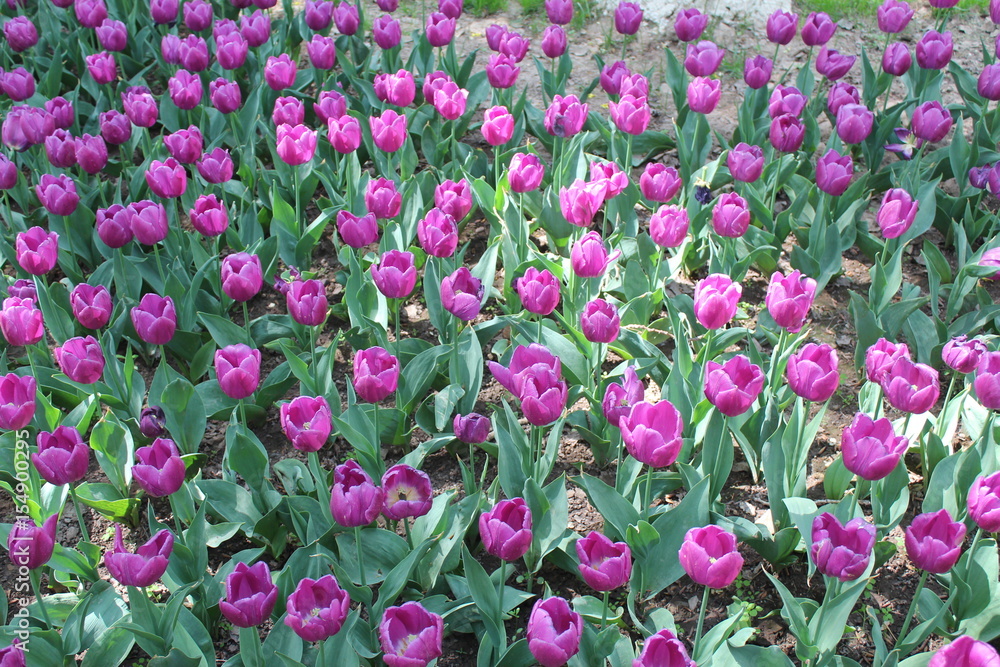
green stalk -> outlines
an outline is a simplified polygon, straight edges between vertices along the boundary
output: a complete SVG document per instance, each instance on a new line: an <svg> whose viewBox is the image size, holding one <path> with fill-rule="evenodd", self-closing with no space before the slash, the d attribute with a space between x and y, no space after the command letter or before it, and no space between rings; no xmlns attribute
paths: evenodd
<svg viewBox="0 0 1000 667"><path fill-rule="evenodd" d="M982 528L978 527L966 557L966 576L970 570L973 563L973 559L984 532Z"/></svg>
<svg viewBox="0 0 1000 667"><path fill-rule="evenodd" d="M412 549L413 544L409 519L405 518L401 521L403 522L404 532L408 546Z"/></svg>
<svg viewBox="0 0 1000 667"><path fill-rule="evenodd" d="M79 525L84 541L89 543L91 542L88 528L84 522L82 510L79 498L75 486L71 484L69 486L69 492L72 497Z"/></svg>
<svg viewBox="0 0 1000 667"><path fill-rule="evenodd" d="M645 499L645 506L647 513L651 515L652 493L653 472L653 468L650 464L648 467L646 478Z"/></svg>
<svg viewBox="0 0 1000 667"><path fill-rule="evenodd" d="M692 648L692 655L696 655L698 644L701 638L703 629L707 606L709 601L710 590L709 586L705 586L701 607L700 606L696 633Z"/></svg>
<svg viewBox="0 0 1000 667"><path fill-rule="evenodd" d="M310 342L310 366L311 374L314 385L314 392L320 395L321 389L319 383L319 372L317 358L317 326L309 326Z"/></svg>
<svg viewBox="0 0 1000 667"><path fill-rule="evenodd" d="M40 567L30 570L29 577L32 589L39 607L40 612L47 627L51 628L55 628L51 621L41 595L40 579L41 573Z"/></svg>
<svg viewBox="0 0 1000 667"><path fill-rule="evenodd" d="M897 641L904 641L916 610L917 604L920 594L924 588L929 574L929 571L923 571L919 581L899 635Z"/></svg>
<svg viewBox="0 0 1000 667"><path fill-rule="evenodd" d="M358 526L354 528L360 579L360 584L363 588L367 586L365 569L364 552L361 541L361 527Z"/></svg>
<svg viewBox="0 0 1000 667"><path fill-rule="evenodd" d="M497 620L500 625L503 638L503 644L500 648L500 654L506 650L507 638L506 628L504 622L504 611L503 594L505 587L505 583L507 576L507 562L501 559L500 572L500 577L498 595L498 610Z"/></svg>
<svg viewBox="0 0 1000 667"><path fill-rule="evenodd" d="M298 236L300 239L303 235L303 226L301 216L301 209L299 192L300 190L300 171L298 166L292 166L294 187L293 195L295 200L294 204L296 221L296 228L298 232Z"/></svg>
<svg viewBox="0 0 1000 667"><path fill-rule="evenodd" d="M605 591L603 595L603 605L602 612L601 629L605 628L607 625L608 609L609 605L610 591Z"/></svg>
<svg viewBox="0 0 1000 667"><path fill-rule="evenodd" d="M245 328L248 338L248 342L252 344L253 339L251 333L250 320L247 302L245 300L242 304L242 308L244 319L244 324Z"/></svg>

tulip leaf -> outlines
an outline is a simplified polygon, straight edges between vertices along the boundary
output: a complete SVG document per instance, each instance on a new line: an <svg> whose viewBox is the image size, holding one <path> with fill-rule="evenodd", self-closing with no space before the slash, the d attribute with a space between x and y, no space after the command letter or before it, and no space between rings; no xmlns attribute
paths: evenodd
<svg viewBox="0 0 1000 667"><path fill-rule="evenodd" d="M472 596L479 610L480 619L486 627L487 634L495 647L501 647L505 645L504 631L501 624L503 619L497 618L499 603L495 587L482 566L471 554L467 547L463 547L463 562L466 579Z"/></svg>
<svg viewBox="0 0 1000 667"><path fill-rule="evenodd" d="M202 667L204 664L204 659L200 656L197 658L193 658L187 655L177 648L173 647L166 656L159 656L151 658L147 667Z"/></svg>
<svg viewBox="0 0 1000 667"><path fill-rule="evenodd" d="M660 541L649 548L649 557L637 563L633 573L633 582L636 582L636 570L641 570L641 579L644 583L646 590L639 593L649 599L683 576L684 570L676 556L687 532L690 528L704 526L710 522L710 500L709 496L710 480L704 479L690 489L681 501L670 510L659 515L652 524L660 536Z"/></svg>
<svg viewBox="0 0 1000 667"><path fill-rule="evenodd" d="M129 629L115 625L110 627L92 640L80 667L106 667L110 665L120 665L131 651L136 639Z"/></svg>
<svg viewBox="0 0 1000 667"><path fill-rule="evenodd" d="M586 474L570 479L585 491L590 501L606 520L605 533L610 539L617 541L624 539L630 526L638 523L640 516L638 511L620 494L613 488L597 478Z"/></svg>
<svg viewBox="0 0 1000 667"><path fill-rule="evenodd" d="M138 498L123 498L118 490L112 484L92 482L85 482L78 485L76 489L80 502L92 508L117 523L133 522L140 502Z"/></svg>
<svg viewBox="0 0 1000 667"><path fill-rule="evenodd" d="M193 386L186 378L178 377L168 384L161 395L160 404L165 413L168 432L177 442L179 448L182 453L191 453L199 450L207 425L207 416L200 397Z"/></svg>

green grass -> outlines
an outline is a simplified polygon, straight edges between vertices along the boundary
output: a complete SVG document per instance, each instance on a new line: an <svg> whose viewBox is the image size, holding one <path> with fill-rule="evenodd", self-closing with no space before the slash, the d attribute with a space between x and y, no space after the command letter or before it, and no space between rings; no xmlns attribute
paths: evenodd
<svg viewBox="0 0 1000 667"><path fill-rule="evenodd" d="M810 12L814 11L827 13L835 20L843 18L851 18L872 17L876 15L877 8L882 4L881 0L800 0L797 4L801 12ZM967 11L975 13L984 14L988 12L989 0L961 0L955 10Z"/></svg>
<svg viewBox="0 0 1000 667"><path fill-rule="evenodd" d="M525 12L532 13L541 12L544 8L544 0L519 0L520 5Z"/></svg>
<svg viewBox="0 0 1000 667"><path fill-rule="evenodd" d="M471 13L481 16L485 16L491 14L501 11L507 7L507 0L469 0L466 4L467 10Z"/></svg>

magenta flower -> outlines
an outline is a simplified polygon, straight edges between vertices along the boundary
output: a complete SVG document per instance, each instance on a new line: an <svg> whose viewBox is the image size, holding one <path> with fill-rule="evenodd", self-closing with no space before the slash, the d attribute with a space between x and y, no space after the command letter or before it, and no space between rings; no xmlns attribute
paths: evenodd
<svg viewBox="0 0 1000 667"><path fill-rule="evenodd" d="M989 643L977 640L967 635L962 635L947 645L937 650L928 663L928 667L953 667L959 665L963 667L1000 667L1000 654Z"/></svg>
<svg viewBox="0 0 1000 667"><path fill-rule="evenodd" d="M228 575L225 582L226 596L219 603L220 610L224 617L236 627L247 628L259 625L269 617L276 603L278 591L272 580L272 574L266 563L259 562L251 566L239 561L233 572Z"/></svg>
<svg viewBox="0 0 1000 667"><path fill-rule="evenodd" d="M34 521L25 517L19 517L8 534L7 547L10 558L14 565L32 570L36 569L47 564L53 555L58 514L54 514L46 519L42 526L38 526Z"/></svg>
<svg viewBox="0 0 1000 667"><path fill-rule="evenodd" d="M546 111L544 124L547 132L552 136L563 137L570 137L580 132L587 119L589 108L587 104L581 103L575 95L565 96L555 95L552 102Z"/></svg>
<svg viewBox="0 0 1000 667"><path fill-rule="evenodd" d="M16 259L21 268L31 275L38 276L44 275L54 268L58 260L59 238L55 232L47 232L41 227L35 226L17 234L15 244Z"/></svg>
<svg viewBox="0 0 1000 667"><path fill-rule="evenodd" d="M515 280L514 285L525 309L534 314L546 316L552 313L560 301L560 283L552 273L546 269L540 271L534 267L528 267L523 276Z"/></svg>
<svg viewBox="0 0 1000 667"><path fill-rule="evenodd" d="M477 413L471 413L467 415L456 414L453 423L453 428L456 438L462 442L469 444L480 444L486 442L489 438L491 426L490 418Z"/></svg>
<svg viewBox="0 0 1000 667"><path fill-rule="evenodd" d="M532 540L532 513L522 497L500 501L490 510L481 514L479 520L479 529L484 548L490 554L507 562L513 562L522 557L530 548Z"/></svg>
<svg viewBox="0 0 1000 667"><path fill-rule="evenodd" d="M721 80L698 76L693 78L689 83L687 90L687 102L692 111L704 114L708 114L714 111L720 99L721 93Z"/></svg>
<svg viewBox="0 0 1000 667"><path fill-rule="evenodd" d="M796 395L813 402L823 402L832 397L839 385L838 359L836 351L830 345L807 344L796 353L790 356L786 370L786 376L790 387Z"/></svg>
<svg viewBox="0 0 1000 667"><path fill-rule="evenodd" d="M174 542L174 535L168 530L164 529L157 532L144 544L138 547L134 554L128 551L123 542L121 525L116 523L114 547L105 552L104 563L112 577L122 585L142 588L156 583L163 575L168 565Z"/></svg>
<svg viewBox="0 0 1000 667"><path fill-rule="evenodd" d="M0 311L0 329L8 343L15 346L21 346L32 345L42 340L45 334L42 311L38 308L33 298L9 297L3 301L3 307Z"/></svg>
<svg viewBox="0 0 1000 667"><path fill-rule="evenodd" d="M176 311L171 297L162 297L153 293L146 293L140 300L139 304L131 309L130 315L136 332L143 341L155 345L165 345L172 339L177 325Z"/></svg>
<svg viewBox="0 0 1000 667"><path fill-rule="evenodd" d="M887 376L897 358L909 358L909 351L906 344L896 344L881 338L867 350L865 358L866 374L869 381L880 385Z"/></svg>
<svg viewBox="0 0 1000 667"><path fill-rule="evenodd" d="M532 191L538 188L545 174L545 168L539 159L537 155L526 153L516 153L511 159L507 173L512 192L523 193Z"/></svg>
<svg viewBox="0 0 1000 667"><path fill-rule="evenodd" d="M424 472L404 464L398 464L389 468L382 478L382 487L384 491L384 501L382 512L386 517L394 521L423 516L430 511L433 497L433 490L429 476Z"/></svg>
<svg viewBox="0 0 1000 667"><path fill-rule="evenodd" d="M369 118L369 123L373 141L378 149L388 153L396 152L401 148L407 137L407 121L406 116L402 115L391 109L385 109L380 116L373 116Z"/></svg>
<svg viewBox="0 0 1000 667"><path fill-rule="evenodd" d="M730 192L720 196L716 201L712 211L712 226L715 232L721 236L732 238L737 238L743 236L749 228L751 217L748 205L745 199L735 192Z"/></svg>
<svg viewBox="0 0 1000 667"><path fill-rule="evenodd" d="M981 405L991 410L1000 410L1000 352L986 352L982 357L976 371L976 376L973 382L973 387L975 394Z"/></svg>
<svg viewBox="0 0 1000 667"><path fill-rule="evenodd" d="M876 421L863 413L857 413L850 426L842 432L841 446L844 464L847 469L861 478L871 481L885 478L895 469L909 446L909 440L904 436L895 434L891 422L884 417Z"/></svg>
<svg viewBox="0 0 1000 667"><path fill-rule="evenodd" d="M811 12L808 16L802 28L801 35L803 42L808 46L812 47L825 45L832 37L837 28L837 24L833 22L829 15L823 12Z"/></svg>
<svg viewBox="0 0 1000 667"><path fill-rule="evenodd" d="M359 350L355 355L353 363L353 386L357 394L362 400L372 403L378 403L397 390L400 368L398 359L379 346L363 350Z"/></svg>
<svg viewBox="0 0 1000 667"><path fill-rule="evenodd" d="M20 430L29 424L34 416L35 409L36 379L31 376L19 376L14 373L10 373L0 376L0 428L7 430Z"/></svg>
<svg viewBox="0 0 1000 667"><path fill-rule="evenodd" d="M913 223L919 207L919 201L915 200L904 190L900 188L892 188L885 193L881 204L876 214L876 221L885 239L897 238L907 232Z"/></svg>
<svg viewBox="0 0 1000 667"><path fill-rule="evenodd" d="M593 278L603 276L607 269L621 254L621 250L616 250L613 254L609 253L599 232L590 231L574 243L571 252L571 267L578 277Z"/></svg>
<svg viewBox="0 0 1000 667"><path fill-rule="evenodd" d="M40 431L37 437L37 453L31 454L31 460L40 475L45 481L55 485L73 484L81 480L86 474L89 466L90 448L83 441L79 431L75 428L63 425L58 427L52 432Z"/></svg>
<svg viewBox="0 0 1000 667"><path fill-rule="evenodd" d="M822 191L832 196L841 196L849 186L853 175L853 161L849 154L843 155L831 149L818 159L816 167L816 179L817 187Z"/></svg>
<svg viewBox="0 0 1000 667"><path fill-rule="evenodd" d="M387 608L379 625L379 639L383 654L382 658L389 667L424 667L442 655L443 621L442 617L429 611L419 603L413 601Z"/></svg>
<svg viewBox="0 0 1000 667"><path fill-rule="evenodd" d="M150 497L167 497L180 489L184 482L186 469L184 462L176 445L173 440L166 438L156 438L151 445L140 447L136 452L137 463L132 468L133 475L137 483Z"/></svg>
<svg viewBox="0 0 1000 667"><path fill-rule="evenodd" d="M304 125L294 125L282 124L277 127L276 132L277 139L276 152L279 158L287 164L294 166L300 165L310 161L315 154L317 143L317 136L315 131L308 128Z"/></svg>
<svg viewBox="0 0 1000 667"><path fill-rule="evenodd" d="M687 8L678 12L674 21L674 26L675 32L679 40L685 42L691 42L699 39L706 27L709 19L709 15L701 13L697 8Z"/></svg>
<svg viewBox="0 0 1000 667"><path fill-rule="evenodd" d="M388 298L405 298L411 294L415 286L417 277L413 254L408 252L396 250L389 250L382 255L378 264L371 264L371 273L373 281L380 292Z"/></svg>
<svg viewBox="0 0 1000 667"><path fill-rule="evenodd" d="M686 534L678 554L680 562L685 571L695 583L714 589L721 589L730 585L738 576L745 561L738 550L736 536L716 525L691 528Z"/></svg>
<svg viewBox="0 0 1000 667"><path fill-rule="evenodd" d="M570 186L561 188L559 192L559 198L560 208L565 219L571 224L582 227L589 227L593 222L594 217L604 202L604 185L600 183L589 183L581 179L576 179Z"/></svg>
<svg viewBox="0 0 1000 667"><path fill-rule="evenodd" d="M961 548L966 532L965 524L953 520L947 509L941 509L936 512L917 515L905 531L905 544L908 557L916 568L935 574L946 574L957 562L961 554Z"/></svg>
<svg viewBox="0 0 1000 667"><path fill-rule="evenodd" d="M695 316L699 323L708 329L717 329L726 325L735 315L742 292L742 285L733 281L727 274L712 274L700 281L696 286L694 296L694 310Z"/></svg>
<svg viewBox="0 0 1000 667"><path fill-rule="evenodd" d="M312 279L308 280L295 280L290 283L285 294L286 300L286 306L292 319L296 322L305 326L317 326L322 324L326 319L329 303L326 296L325 285L321 280Z"/></svg>
<svg viewBox="0 0 1000 667"><path fill-rule="evenodd" d="M611 383L607 386L602 402L602 411L609 423L620 428L620 420L628 416L633 406L643 400L645 388L639 379L633 366L628 366L624 371L621 383Z"/></svg>
<svg viewBox="0 0 1000 667"><path fill-rule="evenodd" d="M366 471L355 460L349 460L334 469L334 482L331 494L330 508L335 521L342 526L349 528L361 527L370 524L382 510L385 499L384 490L375 484Z"/></svg>
<svg viewBox="0 0 1000 667"><path fill-rule="evenodd" d="M936 403L940 393L939 379L937 370L925 364L915 363L906 356L895 360L881 384L882 389L889 404L901 411L917 414L927 412Z"/></svg>
<svg viewBox="0 0 1000 667"><path fill-rule="evenodd" d="M804 324L815 297L817 284L815 280L796 270L784 277L780 272L773 272L765 298L765 306L777 325L786 329L791 333L798 333Z"/></svg>
<svg viewBox="0 0 1000 667"><path fill-rule="evenodd" d="M598 298L586 303L581 314L581 330L588 341L599 343L610 343L617 339L620 331L620 318L617 308L607 300Z"/></svg>
<svg viewBox="0 0 1000 667"><path fill-rule="evenodd" d="M578 570L585 581L592 589L601 592L612 591L626 584L630 579L632 568L631 550L625 542L612 542L607 536L592 530L586 537L576 540L575 547L579 560Z"/></svg>
<svg viewBox="0 0 1000 667"><path fill-rule="evenodd" d="M635 459L654 468L667 467L675 462L682 448L683 419L673 404L666 400L661 400L653 404L645 401L636 402L626 416L622 417L618 424L627 450Z"/></svg>
<svg viewBox="0 0 1000 667"><path fill-rule="evenodd" d="M656 210L649 220L649 234L655 244L667 248L675 248L680 246L686 238L690 227L690 220L685 208L674 205L665 205Z"/></svg>
<svg viewBox="0 0 1000 667"><path fill-rule="evenodd" d="M463 266L442 280L440 293L443 308L460 320L467 322L474 320L478 315L481 309L484 295L484 287L481 280L473 276L470 270Z"/></svg>
<svg viewBox="0 0 1000 667"><path fill-rule="evenodd" d="M550 597L545 599L539 598L534 605L528 620L526 635L530 652L542 667L561 667L580 651L580 643L583 630L583 620L579 613L572 610L568 602L560 597Z"/></svg>
<svg viewBox="0 0 1000 667"><path fill-rule="evenodd" d="M44 208L53 215L68 216L75 211L80 200L75 183L71 177L65 174L55 176L48 174L43 174L35 188L36 195Z"/></svg>
<svg viewBox="0 0 1000 667"><path fill-rule="evenodd" d="M810 555L818 571L827 576L836 578L843 582L858 579L867 568L871 558L876 536L875 527L861 516L843 524L832 514L825 512L814 518L812 526L812 544Z"/></svg>
<svg viewBox="0 0 1000 667"><path fill-rule="evenodd" d="M641 135L647 128L651 120L651 110L645 97L639 98L630 94L622 95L618 102L610 101L609 108L611 118L618 130L627 134L635 136Z"/></svg>
<svg viewBox="0 0 1000 667"><path fill-rule="evenodd" d="M696 667L695 663L691 660L682 642L668 629L662 629L645 640L641 653L632 663L632 667Z"/></svg>
<svg viewBox="0 0 1000 667"><path fill-rule="evenodd" d="M94 337L89 335L85 337L76 337L67 339L62 346L57 346L54 350L54 356L61 370L70 380L83 384L92 384L98 381L103 373L105 360L100 344Z"/></svg>
<svg viewBox="0 0 1000 667"><path fill-rule="evenodd" d="M367 247L378 240L379 230L377 219L373 213L368 213L363 216L358 216L345 209L338 212L336 221L339 236L346 245L356 249Z"/></svg>
<svg viewBox="0 0 1000 667"><path fill-rule="evenodd" d="M705 393L710 402L723 414L731 417L740 415L748 410L762 390L766 378L759 366L752 364L745 355L737 355L722 364L711 360L706 364Z"/></svg>
<svg viewBox="0 0 1000 667"><path fill-rule="evenodd" d="M454 254L458 244L458 229L455 219L440 209L434 207L418 222L417 229L418 239L421 247L428 255L441 258L450 257Z"/></svg>
<svg viewBox="0 0 1000 667"><path fill-rule="evenodd" d="M402 199L394 181L380 177L368 182L364 197L367 210L375 214L376 218L386 220L394 218L400 214Z"/></svg>
<svg viewBox="0 0 1000 667"><path fill-rule="evenodd" d="M614 20L615 30L622 35L633 35L637 33L641 25L643 18L643 11L638 3L623 0L617 6L614 13Z"/></svg>
<svg viewBox="0 0 1000 667"><path fill-rule="evenodd" d="M1000 532L1000 473L995 473L988 475L979 475L970 488L967 498L969 517L981 528L986 532L991 533Z"/></svg>
<svg viewBox="0 0 1000 667"><path fill-rule="evenodd" d="M227 346L215 352L215 369L221 389L229 397L235 399L242 399L251 396L259 386L261 354L259 350L251 348L244 344L237 344Z"/></svg>
<svg viewBox="0 0 1000 667"><path fill-rule="evenodd" d="M282 621L306 642L320 642L338 633L342 627L350 610L350 597L339 585L333 574L328 574L317 580L306 578L300 580L294 591L288 598L286 606L287 613Z"/></svg>
<svg viewBox="0 0 1000 667"><path fill-rule="evenodd" d="M328 440L332 432L332 413L329 405L324 397L299 396L289 402L280 405L280 421L283 432L296 449L307 452L315 452L322 448Z"/></svg>

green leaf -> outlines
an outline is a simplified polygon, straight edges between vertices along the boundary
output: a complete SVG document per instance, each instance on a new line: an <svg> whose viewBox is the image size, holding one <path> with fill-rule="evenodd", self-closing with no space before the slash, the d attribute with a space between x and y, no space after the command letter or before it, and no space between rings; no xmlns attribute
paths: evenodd
<svg viewBox="0 0 1000 667"><path fill-rule="evenodd" d="M480 563L472 556L467 547L463 547L463 563L467 582L473 598L480 612L480 617L486 627L487 632L495 647L504 646L504 632L501 625L502 619L497 618L499 603L494 585Z"/></svg>
<svg viewBox="0 0 1000 667"><path fill-rule="evenodd" d="M640 592L648 599L679 579L685 573L676 555L689 528L704 526L710 522L709 480L705 479L693 487L676 506L656 518L652 524L661 537L660 541L650 548L648 558L636 563L636 567L633 571L633 585L637 584L637 571L641 571L647 592Z"/></svg>

